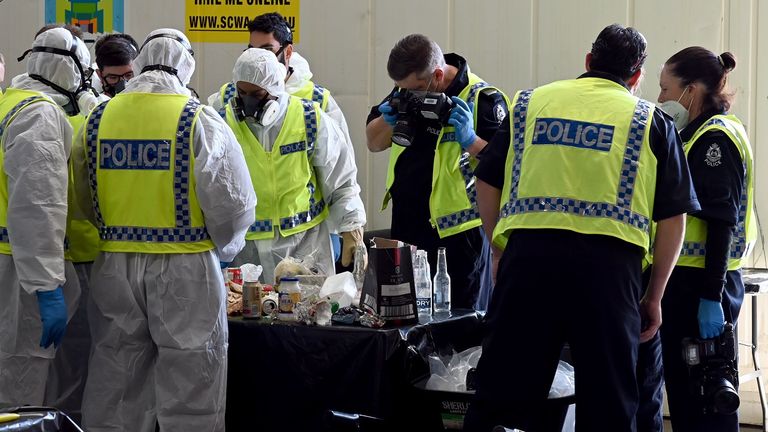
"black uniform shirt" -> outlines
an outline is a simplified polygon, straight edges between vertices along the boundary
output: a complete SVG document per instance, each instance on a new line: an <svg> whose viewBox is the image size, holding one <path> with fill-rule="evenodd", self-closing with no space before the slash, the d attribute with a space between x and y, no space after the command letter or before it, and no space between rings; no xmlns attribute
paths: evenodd
<svg viewBox="0 0 768 432"><path fill-rule="evenodd" d="M715 130L708 132L699 137L687 156L687 160L696 193L702 209L694 215L708 221L715 220L721 221L731 226L735 226L737 222L740 198L743 188L743 182L746 174L743 162L737 147L724 132ZM713 116L719 114L725 114L715 111L709 111L702 114L692 121L679 133L683 142L688 142L696 131L700 127Z"/></svg>
<svg viewBox="0 0 768 432"><path fill-rule="evenodd" d="M674 126L673 120L659 109L654 110L649 140L651 149L657 160L657 171L655 200L652 218L657 221L681 214L695 211L699 209L680 138ZM487 150L475 173L478 178L498 189L503 189L505 178L505 169L510 141L510 122L505 120L497 133L489 143ZM599 72L588 72L578 78L592 77L606 79L627 86L622 80L612 75ZM502 197L503 201L509 198Z"/></svg>
<svg viewBox="0 0 768 432"><path fill-rule="evenodd" d="M736 146L724 132L716 130L705 133L697 139L687 155L687 159L696 193L702 209L692 215L707 221L705 268L702 272L697 269L686 269L690 279L696 283L700 297L717 301L721 301L723 288L727 280L726 275L734 228L738 220L738 214L744 178L746 174L744 163ZM688 142L699 128L714 115L724 114L715 110L711 110L701 114L691 121L680 133L683 142Z"/></svg>

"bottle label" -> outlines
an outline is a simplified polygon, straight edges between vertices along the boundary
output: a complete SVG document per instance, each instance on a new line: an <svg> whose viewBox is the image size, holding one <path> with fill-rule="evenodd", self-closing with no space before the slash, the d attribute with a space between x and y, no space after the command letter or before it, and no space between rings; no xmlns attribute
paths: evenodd
<svg viewBox="0 0 768 432"><path fill-rule="evenodd" d="M417 309L431 309L431 299L427 298L417 298L416 301L417 305Z"/></svg>

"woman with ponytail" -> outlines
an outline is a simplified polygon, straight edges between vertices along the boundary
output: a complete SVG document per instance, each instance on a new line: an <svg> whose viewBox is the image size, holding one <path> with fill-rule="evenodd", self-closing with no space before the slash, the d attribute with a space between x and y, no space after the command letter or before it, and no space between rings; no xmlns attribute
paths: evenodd
<svg viewBox="0 0 768 432"><path fill-rule="evenodd" d="M756 235L753 207L753 163L751 147L742 121L729 113L734 95L726 87L728 75L736 66L735 56L728 52L718 55L702 47L688 47L673 55L664 65L660 77L659 107L672 117L680 133L694 185L702 211L688 215L683 246L675 268L669 280L662 303L663 324L660 331L664 372L672 425L675 432L697 431L738 432L738 375L736 358L726 363L720 374L725 380L714 386L701 366L690 368L681 354L684 340L688 338L700 340L724 340L732 336L726 324L731 324L735 330L744 295L744 287L740 270L751 251ZM719 351L717 357L724 358Z"/></svg>

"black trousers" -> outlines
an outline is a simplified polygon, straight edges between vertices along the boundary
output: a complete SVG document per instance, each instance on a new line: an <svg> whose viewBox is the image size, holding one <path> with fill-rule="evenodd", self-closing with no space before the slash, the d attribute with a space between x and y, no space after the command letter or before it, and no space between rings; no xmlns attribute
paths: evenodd
<svg viewBox="0 0 768 432"><path fill-rule="evenodd" d="M676 267L667 286L662 303L663 322L661 332L664 376L673 432L738 432L738 414L726 415L712 413L704 415L699 398L691 397L688 368L681 355L683 337L699 337L698 318L699 295L697 291L702 270L684 267ZM736 325L744 296L744 286L741 277L741 271L727 271L722 303L726 321Z"/></svg>
<svg viewBox="0 0 768 432"><path fill-rule="evenodd" d="M489 333L483 343L483 354L478 365L477 391L465 421L465 431L489 431L496 425L518 428L531 432L540 431L544 416L544 406L558 363L562 345L569 342L576 375L576 431L634 431L638 399L638 392L635 371L640 330L639 300L642 250L623 241L605 236L579 234L563 230L518 230L513 233L502 259L488 313Z"/></svg>
<svg viewBox="0 0 768 432"><path fill-rule="evenodd" d="M652 339L639 345L637 365L637 377L640 400L636 420L637 432L660 432L664 431L663 418L663 389L664 385L661 338L659 331ZM649 282L651 272L649 267L643 274L642 285L642 291L645 292Z"/></svg>
<svg viewBox="0 0 768 432"><path fill-rule="evenodd" d="M660 432L664 431L663 418L663 389L664 383L662 357L662 347L660 333L659 331L653 338L639 346L637 368L637 376L640 400L636 420L638 432Z"/></svg>

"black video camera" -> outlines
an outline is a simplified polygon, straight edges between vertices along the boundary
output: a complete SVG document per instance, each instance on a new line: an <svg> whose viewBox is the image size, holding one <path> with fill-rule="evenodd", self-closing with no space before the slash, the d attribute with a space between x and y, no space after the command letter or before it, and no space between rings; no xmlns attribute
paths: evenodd
<svg viewBox="0 0 768 432"><path fill-rule="evenodd" d="M705 413L734 414L741 403L736 387L738 383L737 356L737 345L732 323L726 323L722 335L709 339L687 338L682 340L683 358L688 366L689 374L689 383L691 394L699 399Z"/></svg>
<svg viewBox="0 0 768 432"><path fill-rule="evenodd" d="M389 103L397 113L397 120L392 132L392 141L400 146L407 147L411 145L415 133L414 128L413 120L419 117L429 120L434 120L439 121L443 125L447 124L449 116L454 104L450 97L442 93L419 91L403 89L391 99Z"/></svg>

